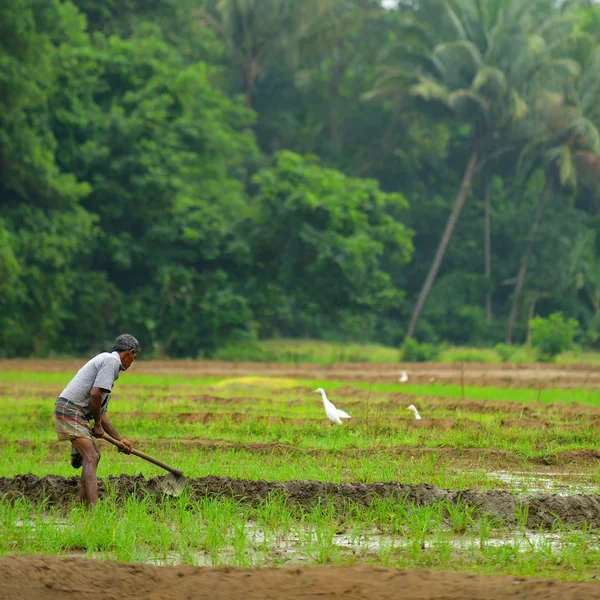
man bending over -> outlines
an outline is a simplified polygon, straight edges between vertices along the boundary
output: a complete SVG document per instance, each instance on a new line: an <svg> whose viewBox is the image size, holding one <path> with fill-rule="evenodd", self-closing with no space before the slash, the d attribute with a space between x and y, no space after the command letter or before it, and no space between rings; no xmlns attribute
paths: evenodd
<svg viewBox="0 0 600 600"><path fill-rule="evenodd" d="M81 496L82 500L92 505L96 504L98 495L96 469L101 457L93 438L102 438L104 431L125 445L127 454L131 452L131 443L120 435L112 424L107 415L108 405L114 383L118 378L121 371L126 370L133 362L140 351L137 339L130 334L122 334L116 338L111 353L105 352L94 357L81 368L57 399L55 406L55 427L59 441L70 440L72 445L71 454L71 464L75 469L83 466ZM88 424L94 419L93 430Z"/></svg>

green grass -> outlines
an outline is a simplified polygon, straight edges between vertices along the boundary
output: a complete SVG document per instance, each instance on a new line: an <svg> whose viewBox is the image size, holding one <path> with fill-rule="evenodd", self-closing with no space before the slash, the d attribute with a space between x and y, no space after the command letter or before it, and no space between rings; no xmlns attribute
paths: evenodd
<svg viewBox="0 0 600 600"><path fill-rule="evenodd" d="M378 384L257 377L188 377L177 373L147 374L131 371L118 380L109 413L117 428L126 436L139 441L142 449L182 469L189 478L211 475L271 481L306 479L339 483L393 481L411 484L427 483L450 489L490 489L508 486L489 473L488 464L449 459L444 449L499 449L519 459L526 470L531 459L567 450L600 449L597 426L586 418L559 413L559 405L576 403L600 407L600 393L587 389L568 390L542 389L540 413L548 428L503 427L503 418L517 418L510 410L482 414L470 411L468 404L451 411L432 397L461 398L461 386L449 385ZM540 543L486 519L473 519L472 508L447 506L421 507L378 500L369 507L356 507L343 515L326 502L312 510L293 509L275 497L258 507L220 498L191 503L185 496L160 506L150 497L141 502L109 496L91 513L74 506L67 511L0 500L0 554L29 553L65 555L72 554L138 562L252 566L280 565L287 560L324 564L366 563L394 567L421 566L475 572L495 572L586 579L599 574L597 540L583 528L578 535L557 525L557 543L541 538ZM69 443L57 444L53 427L53 400L73 373L13 371L3 371L0 401L0 478L25 473L71 476L80 474L69 466ZM98 476L140 473L148 477L164 473L159 468L110 448L103 450ZM538 400L538 389L465 387L465 397L486 401L532 403ZM430 429L415 427L405 405L426 396L423 418L458 419L453 428ZM334 402L353 416L343 427L329 426L319 395L311 391L323 385ZM226 415L223 419L205 423L181 421L180 413ZM595 463L584 470L590 483L600 483L600 471ZM219 442L214 449L181 442L193 439ZM348 386L371 391L367 398L339 389ZM415 450L415 455L389 450L401 446ZM399 394L414 394L409 401ZM239 444L228 448L223 442Z"/></svg>
<svg viewBox="0 0 600 600"><path fill-rule="evenodd" d="M346 362L398 363L399 359L399 349L384 346L379 344L333 343L309 340L267 340L260 343L269 352L275 355L280 362L297 363L311 363L328 364Z"/></svg>
<svg viewBox="0 0 600 600"><path fill-rule="evenodd" d="M182 469L188 477L222 476L244 479L275 481L287 481L299 478L333 483L395 481L411 484L428 483L453 489L466 489L476 487L487 490L497 486L497 482L488 477L483 469L476 469L466 472L453 469L441 458L435 455L404 460L385 452L377 452L350 457L331 452L316 454L301 452L266 453L260 454L243 449L189 449L174 442L170 449L162 445L144 444L144 451ZM58 451L43 443L31 448L19 448L14 446L3 449L3 460L0 466L0 477L11 477L23 473L31 473L41 477L49 473L67 477L81 474L79 470L74 470L69 463L69 446L66 442ZM162 475L164 471L136 457L122 455L112 448L103 451L99 471L102 477L123 474L135 475L140 473L147 477Z"/></svg>
<svg viewBox="0 0 600 600"><path fill-rule="evenodd" d="M148 401L144 398L134 398L126 396L121 402L118 397L113 398L110 413L115 424L126 436L140 439L185 438L189 439L224 440L245 444L264 442L278 442L302 449L333 451L398 446L441 448L496 448L527 457L573 449L600 449L596 426L583 417L566 423L550 411L545 416L557 425L539 429L502 426L503 414L472 414L467 411L452 412L436 409L436 419L451 415L469 420L450 429L414 428L404 405L389 409L384 401L374 397L368 406L365 401L347 399L339 404L351 411L352 421L340 427L329 426L321 405L310 395L308 402L295 396L295 406L289 397L259 398L241 406L225 404L221 408L224 419L204 424L181 422L177 416L184 409L193 413L211 412L218 404L188 403L184 396L179 405L173 398ZM53 402L49 400L2 398L0 414L3 418L0 427L0 438L9 441L24 439L48 443L55 439L53 428ZM158 410L160 418L146 418L143 414ZM245 419L237 422L233 411ZM265 420L266 414L275 417L273 421ZM289 423L280 417L292 419Z"/></svg>
<svg viewBox="0 0 600 600"><path fill-rule="evenodd" d="M253 348L258 347L259 352L245 355L243 345L239 348L237 357L235 348L229 349L228 360L268 360L269 362L329 364L347 362L396 363L400 362L400 349L376 344L336 343L312 340L265 340L257 343ZM448 346L442 347L439 362L476 362L497 363L502 362L502 356L493 348L481 348ZM565 364L576 363L600 364L600 352L575 350L571 350L561 354L556 358L556 362ZM538 360L535 350L529 346L515 346L509 362L516 363L534 363Z"/></svg>
<svg viewBox="0 0 600 600"><path fill-rule="evenodd" d="M400 360L400 348L391 347L373 343L340 343L315 340L274 339L256 342L238 343L222 349L214 358L218 360L244 362L275 362L287 364L298 364L311 363L325 365L337 363L357 363L398 364ZM441 345L438 361L446 363L472 362L499 363L504 359L493 347L484 348ZM555 362L559 364L582 363L593 365L600 365L600 351L575 349L564 352L556 357ZM539 361L535 351L531 346L512 346L513 351L508 362L513 363L534 363ZM57 358L75 358L66 356ZM173 364L178 364L174 359Z"/></svg>
<svg viewBox="0 0 600 600"><path fill-rule="evenodd" d="M178 386L189 388L190 395L203 393L214 394L214 390L201 390L202 386L221 386L220 394L231 395L242 393L253 395L259 383L263 388L263 392L274 394L276 390L299 387L306 387L306 395L311 399L314 388L325 387L328 391L348 386L350 382L318 379L251 377L242 377L227 379L215 377L200 377L176 375L155 375L131 372L125 375L117 382L118 390L125 390L129 387L144 386L151 388L144 392L149 399L170 394L175 391L179 395L183 390L169 389ZM576 403L592 406L600 406L600 391L592 389L554 389L550 387L528 388L481 386L464 385L464 398L522 402L537 402L539 396L540 401L548 403ZM462 397L463 391L460 385L446 384L385 384L357 382L350 385L359 389L376 393L390 392L405 393L427 396ZM47 392L50 399L57 395L73 373L69 372L2 371L2 381L27 384L58 384Z"/></svg>

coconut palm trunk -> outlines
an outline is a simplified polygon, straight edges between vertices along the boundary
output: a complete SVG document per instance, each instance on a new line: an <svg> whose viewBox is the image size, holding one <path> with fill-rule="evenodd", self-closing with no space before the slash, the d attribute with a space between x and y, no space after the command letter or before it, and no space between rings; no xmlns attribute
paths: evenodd
<svg viewBox="0 0 600 600"><path fill-rule="evenodd" d="M449 243L452 237L457 222L471 187L474 174L479 158L479 153L476 148L472 153L464 173L460 191L453 210L449 217L434 259L422 288L411 318L407 333L407 338L413 337L416 329L417 324L440 267Z"/></svg>
<svg viewBox="0 0 600 600"><path fill-rule="evenodd" d="M528 264L535 240L543 215L544 208L551 189L551 177L548 176L543 190L540 196L536 210L535 216L530 229L524 251L521 259L521 263L514 290L513 295L511 311L508 324L506 338L506 344L511 344L514 330L518 318L520 301L523 290L528 268Z"/></svg>
<svg viewBox="0 0 600 600"><path fill-rule="evenodd" d="M492 303L491 280L491 195L492 183L490 179L486 186L484 197L484 274L488 288L485 300L486 318L489 323L492 318Z"/></svg>

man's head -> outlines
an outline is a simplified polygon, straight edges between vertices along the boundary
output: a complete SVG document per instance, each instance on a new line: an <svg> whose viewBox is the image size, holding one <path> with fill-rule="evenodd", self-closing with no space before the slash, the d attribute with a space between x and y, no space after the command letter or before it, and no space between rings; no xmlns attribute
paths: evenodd
<svg viewBox="0 0 600 600"><path fill-rule="evenodd" d="M139 342L135 337L129 334L120 334L115 340L112 350L118 352L120 356L123 368L126 369L131 365L140 351Z"/></svg>

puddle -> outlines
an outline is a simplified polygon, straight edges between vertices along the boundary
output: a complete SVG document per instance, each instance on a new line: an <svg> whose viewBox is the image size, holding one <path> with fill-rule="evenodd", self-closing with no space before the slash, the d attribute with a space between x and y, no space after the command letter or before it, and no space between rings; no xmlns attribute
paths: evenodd
<svg viewBox="0 0 600 600"><path fill-rule="evenodd" d="M238 546L226 544L211 551L196 551L174 552L159 554L139 549L137 555L128 560L157 566L187 564L209 567L218 566L242 566L310 564L327 561L327 556L348 557L375 557L409 549L419 552L449 551L458 556L472 556L493 548L509 547L511 553L529 553L542 552L546 557L570 548L581 549L582 542L588 550L600 548L597 536L585 538L571 533L528 533L514 532L487 538L475 534L459 536L446 530L427 536L398 536L382 535L377 532L363 533L343 533L328 535L315 530L297 528L284 535L275 535L271 532L266 536L260 527L248 523L244 531L246 537L240 538L238 529ZM92 558L111 559L107 553L92 553ZM68 555L82 557L83 553L73 553ZM230 541L234 536L234 531L226 538Z"/></svg>
<svg viewBox="0 0 600 600"><path fill-rule="evenodd" d="M599 486L593 484L591 475L580 475L572 473L548 472L542 473L538 472L507 470L499 470L486 473L491 480L499 480L510 492L525 494L531 494L548 493L566 496L578 494L596 494Z"/></svg>

